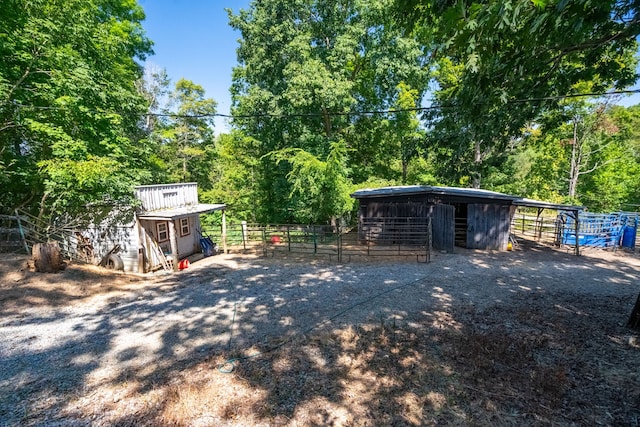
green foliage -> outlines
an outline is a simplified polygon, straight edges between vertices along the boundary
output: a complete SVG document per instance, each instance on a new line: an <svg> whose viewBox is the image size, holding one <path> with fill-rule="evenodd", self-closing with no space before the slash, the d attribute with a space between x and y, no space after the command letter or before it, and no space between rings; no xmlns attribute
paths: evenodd
<svg viewBox="0 0 640 427"><path fill-rule="evenodd" d="M64 213L77 214L86 211L87 204L111 203L131 198L131 186L147 178L146 167L147 147L136 143L142 135L138 126L139 118L145 107L143 99L137 94L134 83L140 75L140 68L136 61L144 58L151 50L140 23L144 18L143 10L133 1L25 0L6 0L0 10L0 148L3 180L6 184L0 202L5 209L24 205L47 215Z"/></svg>
<svg viewBox="0 0 640 427"><path fill-rule="evenodd" d="M261 158L257 178L260 188L256 191L257 219L266 222L289 222L298 216L298 208L308 202L300 199L300 188L292 187L296 181L290 179L292 168L301 162L277 162L275 157L266 154L283 150L297 149L295 159L302 161L303 152L314 158L327 162L338 140L348 146L346 164L358 166L351 176L354 181L362 181L373 175L388 179L402 176L402 166L394 160L401 157L400 142L404 140L396 131L409 122L394 122L383 115L350 115L353 110L383 110L395 107L401 90L411 94L413 107L418 104L426 87L427 69L422 67L424 56L416 40L405 36L394 26L386 13L391 3L387 0L364 2L342 1L328 3L323 1L285 1L267 0L252 3L249 10L243 10L237 15L230 14L230 24L242 34L238 51L239 65L234 69L232 90L234 122L236 128L259 143L257 155ZM304 218L318 215L305 207ZM326 208L323 215L335 209Z"/></svg>
<svg viewBox="0 0 640 427"><path fill-rule="evenodd" d="M636 38L640 32L637 5L633 2L593 1L541 1L519 0L482 2L462 1L451 3L426 0L397 1L398 11L407 17L403 20L420 37L426 48L433 53L436 78L435 108L426 117L433 129L433 143L445 148L440 152L446 175L453 181L470 180L478 187L495 166L500 169L513 138L519 138L528 123L539 118L541 113L558 108L558 97L580 92L579 82L588 82L595 93L611 88L623 88L636 81L637 47Z"/></svg>
<svg viewBox="0 0 640 427"><path fill-rule="evenodd" d="M295 221L306 223L321 223L329 219L344 217L353 208L353 200L350 196L351 183L347 175L346 159L348 151L343 141L332 143L330 151L324 162L312 154L301 149L293 148L279 150L268 155L274 158L277 164L287 162L291 165L291 169L287 176L292 188L289 196L295 207Z"/></svg>
<svg viewBox="0 0 640 427"><path fill-rule="evenodd" d="M212 187L201 194L201 201L208 203L226 203L231 221L240 221L245 220L254 224L260 216L258 212L263 207L258 204L260 187L258 181L260 174L261 161L258 156L260 144L256 140L237 131L231 133L219 135L215 142L215 153L208 179Z"/></svg>
<svg viewBox="0 0 640 427"><path fill-rule="evenodd" d="M575 117L571 120L566 110L558 112L566 121L549 120L547 127L530 130L528 137L516 151L510 155L503 168L493 174L487 183L488 187L496 190L543 200L584 205L594 212L625 210L636 210L638 203L638 186L640 182L640 163L637 126L640 122L640 109L636 107L626 108L617 106L606 108L581 102L566 104ZM572 177L576 178L574 195L570 191L570 181ZM573 157L579 160L573 174L571 164Z"/></svg>

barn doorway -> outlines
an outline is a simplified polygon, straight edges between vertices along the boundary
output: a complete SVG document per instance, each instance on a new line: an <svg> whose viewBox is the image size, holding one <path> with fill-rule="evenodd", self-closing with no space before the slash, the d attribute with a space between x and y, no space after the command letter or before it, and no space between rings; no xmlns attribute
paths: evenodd
<svg viewBox="0 0 640 427"><path fill-rule="evenodd" d="M468 215L468 204L464 203L454 203L453 205L455 208L455 246L466 248L467 246Z"/></svg>

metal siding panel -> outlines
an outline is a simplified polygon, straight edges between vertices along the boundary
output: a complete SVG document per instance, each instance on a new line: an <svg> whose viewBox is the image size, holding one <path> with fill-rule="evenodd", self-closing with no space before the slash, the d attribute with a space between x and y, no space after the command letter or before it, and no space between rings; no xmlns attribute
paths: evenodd
<svg viewBox="0 0 640 427"><path fill-rule="evenodd" d="M182 183L178 184L157 185L137 187L135 191L136 197L140 200L145 211L154 211L198 204L197 189L197 184L193 183Z"/></svg>

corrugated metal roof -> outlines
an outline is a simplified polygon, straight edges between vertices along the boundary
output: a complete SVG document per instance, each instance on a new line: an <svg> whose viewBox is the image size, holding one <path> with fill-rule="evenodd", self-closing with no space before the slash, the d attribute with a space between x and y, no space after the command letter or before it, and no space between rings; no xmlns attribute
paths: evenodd
<svg viewBox="0 0 640 427"><path fill-rule="evenodd" d="M423 194L436 194L489 199L502 200L516 200L518 197L488 190L453 187L427 186L414 185L412 186L402 186L386 187L371 189L363 189L355 191L351 196L357 199L375 197L400 195Z"/></svg>
<svg viewBox="0 0 640 427"><path fill-rule="evenodd" d="M586 208L583 206L579 206L563 204L559 204L541 201L525 198L519 198L514 201L514 205L524 207L528 207L546 209L562 210L577 211L581 211Z"/></svg>
<svg viewBox="0 0 640 427"><path fill-rule="evenodd" d="M198 214L202 214L225 209L227 205L223 204L195 204L171 209L142 212L137 215L139 219L164 220L171 219L173 220Z"/></svg>
<svg viewBox="0 0 640 427"><path fill-rule="evenodd" d="M584 206L578 206L552 203L525 198L487 190L455 187L427 186L414 185L412 186L402 186L384 187L372 189L362 189L354 192L350 196L357 199L400 195L433 194L464 197L497 200L502 200L511 201L513 205L525 207L529 207L547 209L575 211L584 210Z"/></svg>

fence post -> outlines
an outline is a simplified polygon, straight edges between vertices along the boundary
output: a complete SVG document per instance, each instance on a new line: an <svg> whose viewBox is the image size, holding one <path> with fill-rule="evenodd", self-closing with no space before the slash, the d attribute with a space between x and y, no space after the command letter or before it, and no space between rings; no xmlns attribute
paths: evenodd
<svg viewBox="0 0 640 427"><path fill-rule="evenodd" d="M290 230L290 225L287 225L287 236L288 248L288 252L291 252L291 247Z"/></svg>
<svg viewBox="0 0 640 427"><path fill-rule="evenodd" d="M580 256L579 237L579 230L580 226L579 219L579 212L575 210L575 231L576 239L575 254L576 256Z"/></svg>
<svg viewBox="0 0 640 427"><path fill-rule="evenodd" d="M20 216L17 209L15 211L18 226L22 241L26 254L29 255L29 250L26 239L25 233L21 223Z"/></svg>
<svg viewBox="0 0 640 427"><path fill-rule="evenodd" d="M543 230L544 226L544 217L540 218L540 223L538 235L538 241L541 241L542 237Z"/></svg>
<svg viewBox="0 0 640 427"><path fill-rule="evenodd" d="M317 242L316 227L314 226L312 226L313 232L313 238L314 250L314 254L317 254Z"/></svg>
<svg viewBox="0 0 640 427"><path fill-rule="evenodd" d="M241 224L242 232L243 248L246 252L246 244L248 236L246 235L248 234L247 227L247 223L246 221L242 221Z"/></svg>
<svg viewBox="0 0 640 427"><path fill-rule="evenodd" d="M342 261L342 227L339 226L338 229L337 247L338 257L338 262L341 263Z"/></svg>
<svg viewBox="0 0 640 427"><path fill-rule="evenodd" d="M267 255L267 251L266 234L266 228L264 225L262 228L262 234L263 252L263 256L265 256Z"/></svg>
<svg viewBox="0 0 640 427"><path fill-rule="evenodd" d="M228 253L227 246L227 237L226 216L225 211L223 208L222 213L222 225L221 223L222 228L221 233L222 233L223 253L226 254Z"/></svg>

